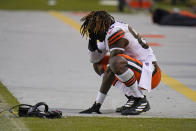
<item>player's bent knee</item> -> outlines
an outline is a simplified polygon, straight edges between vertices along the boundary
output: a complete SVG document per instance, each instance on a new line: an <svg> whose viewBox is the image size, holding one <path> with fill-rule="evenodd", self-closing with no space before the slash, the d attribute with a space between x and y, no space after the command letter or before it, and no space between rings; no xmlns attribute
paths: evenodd
<svg viewBox="0 0 196 131"><path fill-rule="evenodd" d="M118 56L114 56L110 58L109 63L111 69L113 73L117 74L121 74L125 72L127 69L127 63L126 59L122 58L124 57Z"/></svg>
<svg viewBox="0 0 196 131"><path fill-rule="evenodd" d="M101 76L104 72L104 71L103 67L101 63L94 63L93 66L94 70L97 74Z"/></svg>

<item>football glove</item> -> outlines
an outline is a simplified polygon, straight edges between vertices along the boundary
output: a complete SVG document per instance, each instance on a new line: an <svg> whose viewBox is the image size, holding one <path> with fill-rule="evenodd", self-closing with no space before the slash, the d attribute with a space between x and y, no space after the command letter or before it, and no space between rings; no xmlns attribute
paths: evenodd
<svg viewBox="0 0 196 131"><path fill-rule="evenodd" d="M95 34L94 33L90 33L89 36L90 37L88 45L88 49L93 52L96 50L100 53L102 53L101 49L100 51L97 45L97 38Z"/></svg>
<svg viewBox="0 0 196 131"><path fill-rule="evenodd" d="M82 114L89 114L93 113L102 114L99 110L100 110L101 105L102 104L98 103L95 102L91 108L90 106L90 108L80 112Z"/></svg>

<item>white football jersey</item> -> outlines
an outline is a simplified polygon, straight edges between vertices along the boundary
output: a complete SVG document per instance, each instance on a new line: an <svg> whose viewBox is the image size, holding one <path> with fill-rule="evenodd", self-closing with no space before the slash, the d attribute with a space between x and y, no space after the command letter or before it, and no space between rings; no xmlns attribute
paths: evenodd
<svg viewBox="0 0 196 131"><path fill-rule="evenodd" d="M132 29L132 32L130 31L129 26L128 24L116 21L115 23L111 25L106 35L105 41L104 41L106 48L106 50L111 50L113 49L109 47L114 44L115 44L115 42L121 38L123 38L127 39L129 43L128 44L125 49L124 55L125 54L129 56L137 59L143 62L146 61L156 61L156 58L151 48L152 47L146 48L141 45L144 44L146 44L146 41L140 37L141 38L136 38L139 37L135 35L139 35ZM141 42L142 42L144 43L141 44Z"/></svg>

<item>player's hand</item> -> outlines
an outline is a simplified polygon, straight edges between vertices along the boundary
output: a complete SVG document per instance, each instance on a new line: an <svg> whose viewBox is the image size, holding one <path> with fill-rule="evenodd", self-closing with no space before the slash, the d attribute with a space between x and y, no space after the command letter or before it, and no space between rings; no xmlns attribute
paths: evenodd
<svg viewBox="0 0 196 131"><path fill-rule="evenodd" d="M89 33L89 38L90 36L89 40L88 49L93 52L96 50L100 53L102 53L101 49L100 51L97 45L97 39L96 34L92 33Z"/></svg>
<svg viewBox="0 0 196 131"><path fill-rule="evenodd" d="M99 110L100 110L101 104L100 103L96 103L96 101L93 105L93 106L86 110L79 112L82 114L89 114L93 113L102 114Z"/></svg>

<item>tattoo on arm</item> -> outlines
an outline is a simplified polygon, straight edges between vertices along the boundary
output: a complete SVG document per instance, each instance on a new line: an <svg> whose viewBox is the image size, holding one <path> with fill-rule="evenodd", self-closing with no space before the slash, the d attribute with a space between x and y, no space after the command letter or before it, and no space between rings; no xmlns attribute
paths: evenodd
<svg viewBox="0 0 196 131"><path fill-rule="evenodd" d="M148 49L149 47L149 46L145 40L143 39L139 33L135 33L137 32L129 26L129 28L128 26L129 30L133 36L137 39L139 44L145 49Z"/></svg>

